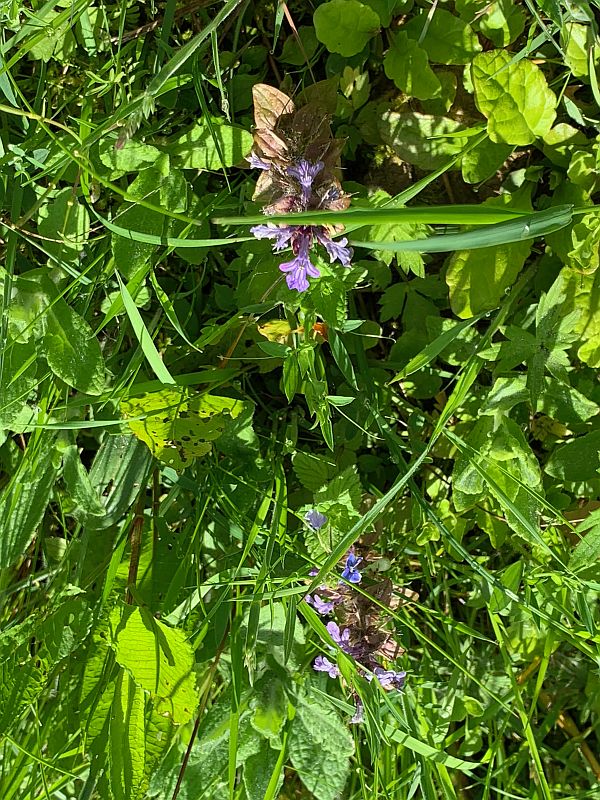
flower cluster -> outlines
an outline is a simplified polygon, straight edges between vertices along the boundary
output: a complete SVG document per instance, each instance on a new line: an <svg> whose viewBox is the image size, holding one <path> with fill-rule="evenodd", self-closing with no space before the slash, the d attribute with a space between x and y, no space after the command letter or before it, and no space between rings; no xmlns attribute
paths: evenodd
<svg viewBox="0 0 600 800"><path fill-rule="evenodd" d="M287 95L263 83L253 88L255 122L256 127L252 152L247 159L251 167L261 170L253 198L263 203L263 210L266 214L291 213L313 210L339 210L349 207L349 196L343 192L336 174L342 142L332 139L326 117L319 109L305 106L298 110ZM344 267L350 267L353 252L346 238L333 240L332 235L340 231L336 227L319 225L277 225L268 222L249 229L257 239L271 239L275 253L291 247L293 258L280 264L280 270L286 274L288 288L301 292L309 288L308 277L317 278L321 273L311 260L311 252L316 244L322 246L328 255L330 263L337 261Z"/></svg>
<svg viewBox="0 0 600 800"><path fill-rule="evenodd" d="M323 617L334 613L337 620L330 620L326 627L333 644L357 663L360 673L369 681L375 680L387 691L403 689L406 672L384 668L378 660L378 656L388 659L393 659L402 652L395 643L391 632L385 629L385 611L382 616L381 606L392 608L396 605L391 581L386 580L369 587L371 594L354 592L353 586L361 583L363 577L359 568L363 561L351 547L342 566L341 577L336 586L322 585L312 594L306 595L305 600ZM340 669L326 655L318 655L313 666L315 670L327 673L332 678L340 678ZM305 521L316 530L328 522L325 515L314 509L305 514ZM351 722L362 721L362 706L357 699L357 710ZM311 571L310 575L315 575L317 571Z"/></svg>

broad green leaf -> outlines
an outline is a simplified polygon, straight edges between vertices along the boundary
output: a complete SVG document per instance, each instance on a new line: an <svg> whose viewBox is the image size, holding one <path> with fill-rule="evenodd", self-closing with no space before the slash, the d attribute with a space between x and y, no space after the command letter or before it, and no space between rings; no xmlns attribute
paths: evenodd
<svg viewBox="0 0 600 800"><path fill-rule="evenodd" d="M577 352L578 357L591 367L600 367L600 269L591 275L583 275L566 268L561 271L558 279L566 297L562 310L564 316L574 311L579 312L572 331L579 336L580 345Z"/></svg>
<svg viewBox="0 0 600 800"><path fill-rule="evenodd" d="M478 27L482 34L488 38L498 48L506 47L517 39L523 32L527 19L523 9L509 0L497 0L489 4L481 3L484 11L478 18Z"/></svg>
<svg viewBox="0 0 600 800"><path fill-rule="evenodd" d="M600 463L600 431L594 431L578 437L567 443L559 446L553 451L545 466L546 473L559 480L566 482L580 482L590 480L599 477Z"/></svg>
<svg viewBox="0 0 600 800"><path fill-rule="evenodd" d="M424 49L432 62L443 64L469 64L476 54L481 52L481 47L471 27L463 20L448 11L436 7L432 15L427 11L422 11L403 26L403 30Z"/></svg>
<svg viewBox="0 0 600 800"><path fill-rule="evenodd" d="M492 141L516 145L532 144L539 137L544 137L549 131L555 119L557 99L554 93L548 86L543 72L527 58L511 64L511 55L502 49L478 54L472 61L472 76L477 107L488 120L488 132Z"/></svg>
<svg viewBox="0 0 600 800"><path fill-rule="evenodd" d="M109 783L114 800L141 800L145 795L145 775L144 692L134 681L127 670L121 670L117 679L109 719Z"/></svg>
<svg viewBox="0 0 600 800"><path fill-rule="evenodd" d="M389 145L400 158L423 169L435 169L445 164L450 157L457 155L463 150L467 141L464 137L448 136L459 131L465 126L447 117L438 117L417 112L402 112L386 111L378 122L378 128L384 142Z"/></svg>
<svg viewBox="0 0 600 800"><path fill-rule="evenodd" d="M408 95L424 100L436 96L441 90L441 83L429 65L426 51L404 31L400 31L392 40L391 46L384 58L384 69L387 77L394 81L395 85Z"/></svg>
<svg viewBox="0 0 600 800"><path fill-rule="evenodd" d="M462 19L471 24L474 29L478 30L498 48L506 47L518 38L523 31L526 21L526 17L522 9L510 0L493 0L489 2L485 0L458 0L455 7Z"/></svg>
<svg viewBox="0 0 600 800"><path fill-rule="evenodd" d="M37 384L36 377L37 366L35 349L32 341L22 344L7 339L2 365L2 373L0 383L0 438L3 430L10 429L12 424L26 405L30 394Z"/></svg>
<svg viewBox="0 0 600 800"><path fill-rule="evenodd" d="M223 120L213 120L210 127L206 119L201 119L192 130L180 137L168 149L177 165L183 169L218 170L240 164L249 153L252 147L252 135L246 130L238 126L227 125Z"/></svg>
<svg viewBox="0 0 600 800"><path fill-rule="evenodd" d="M105 387L105 367L100 346L89 324L61 298L56 298L46 311L46 330L43 341L44 353L49 366L54 373L68 385L86 394L95 395L101 394Z"/></svg>
<svg viewBox="0 0 600 800"><path fill-rule="evenodd" d="M377 34L380 28L380 20L378 15L373 9L357 0L331 0L317 7L313 15L313 20L318 40L324 44L330 52L340 54L344 56L351 56L359 53L371 38Z"/></svg>
<svg viewBox="0 0 600 800"><path fill-rule="evenodd" d="M600 264L600 214L591 212L579 218L578 222L573 225L571 233L573 247L567 256L567 266L586 275L595 272Z"/></svg>
<svg viewBox="0 0 600 800"><path fill-rule="evenodd" d="M289 657L286 658L286 618L285 609L280 601L261 606L255 635L251 637L254 641L254 647L258 659L268 657L274 659L280 666L293 673L299 669L304 657L305 642L304 631L301 625L295 625L293 635L293 643ZM251 621L247 615L240 631L241 640L248 640L249 625Z"/></svg>
<svg viewBox="0 0 600 800"><path fill-rule="evenodd" d="M146 445L131 435L110 435L106 434L97 451L89 473L89 478L93 491L101 498L106 510L103 517L93 518L93 528L104 529L116 524L130 509L146 480L152 461L151 455ZM87 520L89 528L91 520Z"/></svg>
<svg viewBox="0 0 600 800"><path fill-rule="evenodd" d="M57 472L57 467L52 460L54 441L51 433L45 432L36 440L31 439L16 471L0 493L0 569L7 568L23 557L42 519L51 496Z"/></svg>
<svg viewBox="0 0 600 800"><path fill-rule="evenodd" d="M503 165L514 149L512 145L496 143L487 139L463 155L461 162L462 177L468 183L479 183L488 179Z"/></svg>
<svg viewBox="0 0 600 800"><path fill-rule="evenodd" d="M105 508L91 484L88 473L81 461L78 448L75 444L68 445L63 454L63 478L68 491L77 506L81 509L85 516L104 516Z"/></svg>
<svg viewBox="0 0 600 800"><path fill-rule="evenodd" d="M148 611L128 606L119 606L111 613L111 622L113 642L117 662L128 671L137 686L149 693L158 712L169 715L175 724L186 724L192 717L198 701L195 683L194 660L192 649L183 631L172 629L153 617Z"/></svg>
<svg viewBox="0 0 600 800"><path fill-rule="evenodd" d="M153 455L164 463L176 469L182 469L189 465L197 458L209 452L212 447L211 442L221 435L230 421L234 420L244 409L244 404L240 401L229 398L191 392L182 387L173 387L121 401L121 408L133 433L148 446ZM143 415L143 419L130 419Z"/></svg>
<svg viewBox="0 0 600 800"><path fill-rule="evenodd" d="M283 784L284 776L281 754L265 742L261 751L247 758L244 763L243 772L244 786L248 800L265 800L280 797L279 792Z"/></svg>
<svg viewBox="0 0 600 800"><path fill-rule="evenodd" d="M67 62L77 45L72 28L72 19L64 19L60 12L44 6L43 9L44 13L39 16L33 15L31 19L35 26L43 31L43 35L28 48L31 59L47 62L54 59L62 63Z"/></svg>
<svg viewBox="0 0 600 800"><path fill-rule="evenodd" d="M589 70L589 56L590 50L594 45L594 37L591 25L583 25L575 22L565 23L561 30L561 43L565 52L565 62L575 77L587 77Z"/></svg>
<svg viewBox="0 0 600 800"><path fill-rule="evenodd" d="M121 146L117 146L117 143L107 138L103 140L103 145L100 151L100 161L115 173L121 174L131 172L137 172L154 164L160 155L160 151L155 147L133 139L129 139Z"/></svg>
<svg viewBox="0 0 600 800"><path fill-rule="evenodd" d="M285 63L295 66L303 66L308 58L310 60L315 53L318 45L318 41L314 27L310 26L299 26L297 30L297 35L291 34L285 39L280 58Z"/></svg>
<svg viewBox="0 0 600 800"><path fill-rule="evenodd" d="M160 237L161 242L168 237L172 221L170 217L155 210L139 205L132 201L123 203L116 216L117 230L123 230L124 234L112 233L112 247L115 263L119 271L129 279L145 264L155 249L156 238ZM181 172L171 169L168 156L162 154L153 166L142 169L128 187L128 197L138 199L173 212L184 210L187 205L187 186Z"/></svg>
<svg viewBox="0 0 600 800"><path fill-rule="evenodd" d="M349 772L349 757L354 753L354 743L347 726L340 718L333 705L307 695L300 696L289 739L289 753L291 761L305 787L319 800L336 800L343 792Z"/></svg>
<svg viewBox="0 0 600 800"><path fill-rule="evenodd" d="M574 425L586 421L597 414L600 410L599 406L580 392L566 384L549 377L545 377L538 405L538 411L567 425ZM527 376L523 375L518 377L498 378L487 397L486 402L482 409L482 413L495 413L503 415L519 404L528 402L530 398L530 392L527 385Z"/></svg>
<svg viewBox="0 0 600 800"><path fill-rule="evenodd" d="M542 149L545 155L555 164L565 169L569 167L572 158L576 150L583 148L587 145L588 140L583 132L566 123L558 123L544 136L543 141Z"/></svg>
<svg viewBox="0 0 600 800"><path fill-rule="evenodd" d="M263 736L270 739L277 739L287 718L287 699L283 685L274 672L267 672L254 686L253 694L250 706L253 711L250 720L252 727Z"/></svg>
<svg viewBox="0 0 600 800"><path fill-rule="evenodd" d="M79 254L84 249L88 239L90 226L89 216L86 208L79 203L72 189L64 189L45 205L40 208L38 219L38 231L41 236L45 237L44 248L50 255L58 261L71 261L77 259Z"/></svg>
<svg viewBox="0 0 600 800"><path fill-rule="evenodd" d="M329 480L334 477L337 470L335 462L317 454L309 453L297 450L292 457L292 465L297 478L305 488L314 491L318 490Z"/></svg>
<svg viewBox="0 0 600 800"><path fill-rule="evenodd" d="M531 250L531 241L524 240L504 245L474 250L458 251L451 256L446 274L446 282L449 288L451 308L458 317L468 318L498 306L505 293L513 284L524 264ZM493 205L508 202L503 197L488 202Z"/></svg>
<svg viewBox="0 0 600 800"><path fill-rule="evenodd" d="M532 543L542 541L538 533L541 504L531 492L541 493L541 478L539 465L523 435L521 429L512 419L503 417L495 423L491 418L481 418L466 441L467 447L456 460L453 473L453 501L456 509L460 513L472 507L489 493L497 502L505 515L508 525L517 533Z"/></svg>

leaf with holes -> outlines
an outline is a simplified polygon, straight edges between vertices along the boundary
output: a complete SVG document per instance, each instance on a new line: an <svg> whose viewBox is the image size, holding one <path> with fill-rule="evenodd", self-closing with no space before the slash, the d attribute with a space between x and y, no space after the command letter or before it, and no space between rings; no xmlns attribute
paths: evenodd
<svg viewBox="0 0 600 800"><path fill-rule="evenodd" d="M241 414L245 403L231 398L195 393L180 387L172 387L122 401L121 409L133 433L147 444L154 456L164 463L176 469L184 469L196 459L211 451L211 442L221 435L228 424ZM141 415L143 419L131 419Z"/></svg>

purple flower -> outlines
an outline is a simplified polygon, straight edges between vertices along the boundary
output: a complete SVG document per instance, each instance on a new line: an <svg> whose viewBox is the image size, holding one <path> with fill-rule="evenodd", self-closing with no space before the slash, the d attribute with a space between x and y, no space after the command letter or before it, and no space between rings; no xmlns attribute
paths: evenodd
<svg viewBox="0 0 600 800"><path fill-rule="evenodd" d="M314 597L308 594L305 598L305 601L309 603L309 605L313 606L318 613L323 616L328 615L332 611L335 606L335 601L325 601L321 599L319 595L315 594Z"/></svg>
<svg viewBox="0 0 600 800"><path fill-rule="evenodd" d="M350 267L353 253L353 249L347 246L348 242L347 238L345 237L337 241L332 240L323 228L316 228L315 232L315 236L318 242L324 247L328 254L330 259L330 264L337 260L345 267Z"/></svg>
<svg viewBox="0 0 600 800"><path fill-rule="evenodd" d="M251 168L257 168L263 170L269 170L271 165L267 162L263 160L255 153L251 152L249 157L246 158Z"/></svg>
<svg viewBox="0 0 600 800"><path fill-rule="evenodd" d="M318 530L326 524L328 520L327 516L315 509L311 509L305 514L304 519L310 526L316 530Z"/></svg>
<svg viewBox="0 0 600 800"><path fill-rule="evenodd" d="M314 179L323 168L324 166L323 162L319 161L315 163L310 162L304 159L300 159L295 166L288 167L287 174L297 180L301 187L301 191L302 201L304 205L308 205L312 191L312 186Z"/></svg>
<svg viewBox="0 0 600 800"><path fill-rule="evenodd" d="M364 718L364 709L362 701L358 697L356 700L355 712L353 716L348 723L353 724L359 724L363 722Z"/></svg>
<svg viewBox="0 0 600 800"><path fill-rule="evenodd" d="M313 665L313 669L317 671L327 672L331 678L336 678L340 676L340 671L338 667L327 659L328 658L320 654L315 660Z"/></svg>
<svg viewBox="0 0 600 800"><path fill-rule="evenodd" d="M345 628L342 632L336 622L332 621L327 624L326 628L332 639L340 648L344 652L350 654L352 649L349 643L350 633L349 628Z"/></svg>
<svg viewBox="0 0 600 800"><path fill-rule="evenodd" d="M289 288L301 292L309 288L307 277L320 277L320 271L310 262L309 253L314 240L318 241L326 250L332 263L336 260L346 267L350 267L353 250L347 246L347 241L345 237L337 241L333 241L323 226L306 226L278 225L270 222L251 227L250 232L258 239L274 239L273 249L276 253L290 245L295 257L290 261L280 264L280 271L287 273L286 281Z"/></svg>
<svg viewBox="0 0 600 800"><path fill-rule="evenodd" d="M356 584L360 583L362 578L360 571L357 568L363 559L357 557L351 549L346 561L345 567L342 573L342 578L351 583Z"/></svg>
<svg viewBox="0 0 600 800"><path fill-rule="evenodd" d="M402 671L397 672L393 670L386 670L381 667L375 667L372 675L367 675L367 680L371 681L374 677L377 679L383 688L393 688L399 691L403 688L406 676L406 672Z"/></svg>
<svg viewBox="0 0 600 800"><path fill-rule="evenodd" d="M294 226L277 226L272 223L268 223L255 226L250 228L250 232L258 239L274 239L273 249L277 252L285 248L292 238L296 230Z"/></svg>
<svg viewBox="0 0 600 800"><path fill-rule="evenodd" d="M309 251L312 240L312 233L309 227L297 227L292 237L292 247L295 257L293 260L280 264L279 269L283 272L287 273L286 280L288 287L297 291L302 292L309 288L309 283L307 279L307 275L315 278L320 276L320 272L311 262L309 258Z"/></svg>

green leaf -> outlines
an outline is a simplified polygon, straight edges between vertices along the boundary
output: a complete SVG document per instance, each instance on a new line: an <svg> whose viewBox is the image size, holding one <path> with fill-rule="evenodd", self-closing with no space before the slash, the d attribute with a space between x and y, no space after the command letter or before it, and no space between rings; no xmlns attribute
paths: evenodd
<svg viewBox="0 0 600 800"><path fill-rule="evenodd" d="M318 45L318 42L315 30L312 26L301 26L296 30L302 46L299 45L298 39L295 34L290 34L285 40L280 58L283 62L296 66L303 66L308 58L310 60L315 53Z"/></svg>
<svg viewBox="0 0 600 800"><path fill-rule="evenodd" d="M157 148L134 139L129 139L119 148L116 143L108 138L102 140L103 147L100 151L100 159L103 164L111 169L113 173L120 174L140 171L154 164L161 154Z"/></svg>
<svg viewBox="0 0 600 800"><path fill-rule="evenodd" d="M100 346L91 328L85 320L80 316L61 298L56 298L48 308L46 314L46 331L43 341L44 353L49 366L54 373L68 385L86 394L95 395L101 394L105 387L105 367Z"/></svg>
<svg viewBox="0 0 600 800"><path fill-rule="evenodd" d="M566 264L571 268L586 275L595 272L600 265L600 214L591 212L581 217L577 223L573 225L571 233L573 247L568 254Z"/></svg>
<svg viewBox="0 0 600 800"><path fill-rule="evenodd" d="M597 510L591 513L587 518L580 523L577 527L576 533L580 535L584 532L587 531L574 550L571 555L568 564L569 569L577 571L583 568L595 567L595 563L600 557L600 512Z"/></svg>
<svg viewBox="0 0 600 800"><path fill-rule="evenodd" d="M287 718L287 698L282 684L278 677L272 672L267 672L254 686L250 706L253 711L251 722L252 727L263 736L270 739L278 739L280 733Z"/></svg>
<svg viewBox="0 0 600 800"><path fill-rule="evenodd" d="M297 451L292 458L292 463L294 471L298 479L304 487L312 491L316 491L322 487L327 481L334 477L337 470L335 462L329 460L325 457L310 453Z"/></svg>
<svg viewBox="0 0 600 800"><path fill-rule="evenodd" d="M578 315L573 325L573 333L578 335L580 344L577 354L580 359L591 367L600 367L600 269L591 275L581 275L568 268L563 268L557 280L565 297L561 312L564 317L575 311Z"/></svg>
<svg viewBox="0 0 600 800"><path fill-rule="evenodd" d="M158 352L151 336L135 303L127 287L123 282L117 271L116 275L124 307L129 319L135 335L146 358L158 380L166 384L174 384L175 380L171 375L164 363Z"/></svg>
<svg viewBox="0 0 600 800"><path fill-rule="evenodd" d="M431 15L428 11L422 11L416 16L403 26L403 30L425 50L430 60L435 63L460 65L470 63L474 56L481 51L481 47L471 27L463 20L449 12L437 7Z"/></svg>
<svg viewBox="0 0 600 800"><path fill-rule="evenodd" d="M162 213L133 202L125 202L119 209L117 217L118 226L106 226L119 232L112 235L112 247L115 263L119 271L129 279L145 264L155 249L156 236L162 241L168 237L171 219ZM172 211L185 208L187 189L181 173L171 170L167 155L161 155L154 166L143 169L127 188L128 197L138 199ZM174 181L178 187L174 197L173 190Z"/></svg>
<svg viewBox="0 0 600 800"><path fill-rule="evenodd" d="M20 344L12 340L7 340L2 365L2 379L0 383L0 441L4 430L9 430L22 410L26 407L30 393L37 386L36 373L37 369L36 354L33 342Z"/></svg>
<svg viewBox="0 0 600 800"><path fill-rule="evenodd" d="M467 142L465 138L447 135L454 134L463 129L464 125L449 118L423 114L416 112L403 112L385 111L378 123L378 128L384 142L389 145L400 158L423 169L432 170L444 165L448 159L459 154L464 148Z"/></svg>
<svg viewBox="0 0 600 800"><path fill-rule="evenodd" d="M485 11L479 18L478 26L481 33L489 39L498 48L506 47L517 39L525 28L526 20L525 11L510 0L498 0L487 5L483 3Z"/></svg>
<svg viewBox="0 0 600 800"><path fill-rule="evenodd" d="M561 27L561 41L565 54L565 62L575 77L587 77L589 72L589 56L590 50L594 45L594 34L591 26L570 22Z"/></svg>
<svg viewBox="0 0 600 800"><path fill-rule="evenodd" d="M123 400L121 404L122 411L128 418L128 424L135 436L147 444L153 455L164 463L176 469L182 469L190 465L195 459L208 453L212 448L211 442L220 436L229 422L239 416L244 409L244 403L234 399L192 392L182 387L173 387ZM144 419L131 419L140 416Z"/></svg>
<svg viewBox="0 0 600 800"><path fill-rule="evenodd" d="M451 256L446 274L446 282L449 288L451 306L454 313L463 318L468 318L496 307L517 278L531 250L531 241L518 241L508 244L476 250L459 250ZM487 202L492 205L508 202L505 196Z"/></svg>
<svg viewBox="0 0 600 800"><path fill-rule="evenodd" d="M279 792L283 784L284 776L280 753L264 743L261 751L247 758L244 763L243 774L244 786L248 800L264 800L279 797Z"/></svg>
<svg viewBox="0 0 600 800"><path fill-rule="evenodd" d="M88 474L80 459L78 447L74 444L70 444L65 450L63 456L63 478L68 491L72 499L81 510L85 516L104 516L105 508L91 484Z"/></svg>
<svg viewBox="0 0 600 800"><path fill-rule="evenodd" d="M39 439L30 441L18 469L0 493L0 569L7 568L23 557L46 510L54 485L57 469L52 460L54 442L52 434L44 432Z"/></svg>
<svg viewBox="0 0 600 800"><path fill-rule="evenodd" d="M490 418L480 418L467 440L467 445L455 462L452 481L453 485L453 501L458 513L472 507L489 493L497 502L506 516L507 523L514 531L532 543L541 543L538 532L541 503L532 493L541 493L541 478L539 465L520 428L512 419L501 417L496 423Z"/></svg>
<svg viewBox="0 0 600 800"><path fill-rule="evenodd" d="M332 0L318 6L313 15L313 21L318 40L324 44L330 52L350 56L360 53L370 39L377 34L380 28L380 20L378 14L368 6L356 0Z"/></svg>
<svg viewBox="0 0 600 800"><path fill-rule="evenodd" d="M564 482L578 482L590 480L599 477L598 472L600 468L600 431L593 431L556 448L550 456L545 467L545 472L551 476Z"/></svg>
<svg viewBox="0 0 600 800"><path fill-rule="evenodd" d="M444 332L409 361L403 369L398 372L390 382L391 383L403 380L410 375L420 370L429 364L450 344L465 330L468 329L482 317L478 316L459 323Z"/></svg>
<svg viewBox="0 0 600 800"><path fill-rule="evenodd" d="M312 698L308 695L301 694L289 738L289 753L291 761L305 787L319 800L337 800L343 791L349 772L349 758L354 752L353 740L345 723L344 724L331 704L325 702L321 699Z"/></svg>
<svg viewBox="0 0 600 800"><path fill-rule="evenodd" d="M488 179L502 166L513 151L514 146L501 143L495 143L487 139L464 154L461 160L461 167L463 179L468 183L479 183Z"/></svg>
<svg viewBox="0 0 600 800"><path fill-rule="evenodd" d="M45 237L44 248L57 261L72 261L77 259L79 254L84 248L88 240L90 225L89 216L86 208L79 203L72 189L61 190L51 201L41 207L38 216L38 231L41 236Z"/></svg>
<svg viewBox="0 0 600 800"><path fill-rule="evenodd" d="M128 671L136 685L150 694L158 713L168 714L175 724L186 724L192 717L198 701L195 676L193 651L183 631L172 629L153 617L148 611L130 606L116 607L111 616L112 635L116 661Z"/></svg>
<svg viewBox="0 0 600 800"><path fill-rule="evenodd" d="M526 59L511 64L511 55L502 49L478 54L472 61L472 77L477 107L488 120L488 132L493 142L502 142L514 145L533 144L538 137L544 137L549 131L555 119L557 100L555 94L548 86L544 75L536 65Z"/></svg>
<svg viewBox="0 0 600 800"><path fill-rule="evenodd" d="M109 781L114 800L140 800L145 794L144 692L132 679L126 670L121 670L116 682L109 722Z"/></svg>
<svg viewBox="0 0 600 800"><path fill-rule="evenodd" d="M426 51L415 40L411 39L405 31L400 31L392 40L391 46L384 58L384 68L386 76L394 81L395 85L408 95L416 97L423 100L434 97L441 91L441 83L429 65Z"/></svg>
<svg viewBox="0 0 600 800"><path fill-rule="evenodd" d="M224 120L214 119L209 124L206 118L202 118L197 125L187 133L179 137L173 144L169 146L168 150L179 167L185 169L218 170L240 164L249 153L252 147L252 135L246 130L238 126L228 125Z"/></svg>

